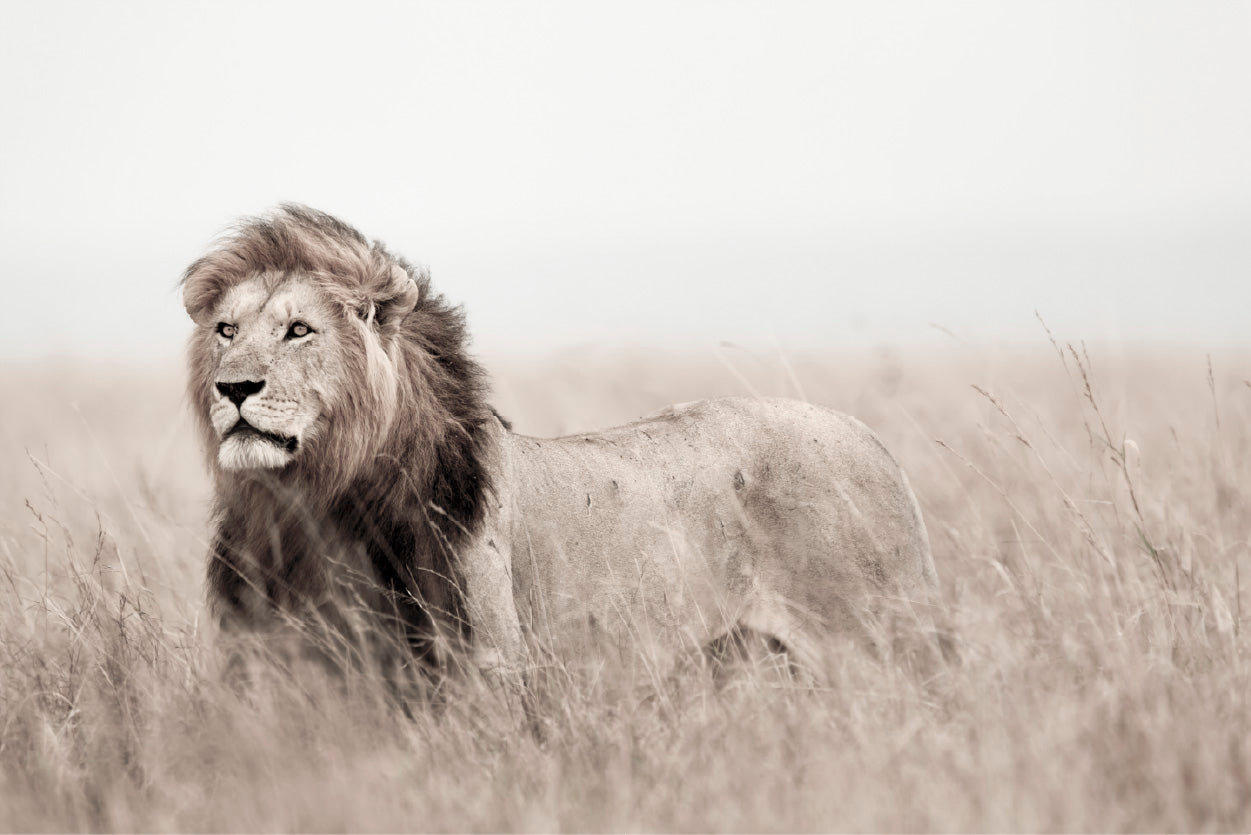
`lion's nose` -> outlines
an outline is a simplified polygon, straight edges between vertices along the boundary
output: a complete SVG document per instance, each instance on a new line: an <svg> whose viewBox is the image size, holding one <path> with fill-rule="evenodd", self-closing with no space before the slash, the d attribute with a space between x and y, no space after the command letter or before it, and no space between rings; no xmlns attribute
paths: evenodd
<svg viewBox="0 0 1251 835"><path fill-rule="evenodd" d="M240 407L244 400L249 396L260 392L265 385L265 381L242 381L238 382L224 383L220 382L216 383L216 387L220 394L232 401L236 407Z"/></svg>

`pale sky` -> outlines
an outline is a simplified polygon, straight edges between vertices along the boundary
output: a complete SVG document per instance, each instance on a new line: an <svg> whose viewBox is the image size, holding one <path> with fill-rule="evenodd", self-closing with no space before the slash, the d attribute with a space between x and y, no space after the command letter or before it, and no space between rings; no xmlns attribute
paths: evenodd
<svg viewBox="0 0 1251 835"><path fill-rule="evenodd" d="M293 199L336 214L409 258L430 265L437 288L466 306L480 351L531 354L574 345L712 346L723 340L810 349L869 343L936 343L944 339L931 322L974 340L1038 340L1037 308L1064 338L1246 342L1251 302L1251 3L1055 2L640 3L10 2L0 5L0 268L9 305L0 357L162 358L178 355L190 327L175 286L181 271L231 220Z"/></svg>

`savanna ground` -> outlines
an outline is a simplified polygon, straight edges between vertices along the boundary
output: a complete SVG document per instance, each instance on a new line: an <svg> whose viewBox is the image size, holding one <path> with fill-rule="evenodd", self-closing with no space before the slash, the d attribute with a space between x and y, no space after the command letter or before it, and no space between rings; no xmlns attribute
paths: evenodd
<svg viewBox="0 0 1251 835"><path fill-rule="evenodd" d="M1251 711L1248 707L1251 540L1251 354L1185 348L1070 347L1041 335L1034 347L1016 350L966 348L786 358L728 348L694 357L572 355L533 365L492 361L497 406L529 434L555 434L628 420L672 402L734 392L802 396L858 416L876 429L910 474L928 523L957 658L934 666L856 650L840 656L834 686L816 691L749 674L723 688L694 673L677 685L659 662L619 670L569 662L536 693L545 732L512 734L488 694L469 690L439 709L418 707L406 718L364 681L344 686L272 676L244 695L220 683L202 600L208 490L186 414L178 363L152 369L42 365L1 368L0 439L0 828L15 830L1251 830Z"/></svg>

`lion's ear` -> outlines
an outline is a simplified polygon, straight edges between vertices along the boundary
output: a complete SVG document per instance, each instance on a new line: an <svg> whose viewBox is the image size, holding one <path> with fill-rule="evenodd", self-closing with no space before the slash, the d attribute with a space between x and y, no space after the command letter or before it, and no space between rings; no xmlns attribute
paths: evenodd
<svg viewBox="0 0 1251 835"><path fill-rule="evenodd" d="M222 291L220 284L211 280L197 272L206 259L201 259L189 267L182 278L182 288L183 304L190 318L198 324L204 324L212 314L212 308Z"/></svg>
<svg viewBox="0 0 1251 835"><path fill-rule="evenodd" d="M376 326L381 334L391 336L398 332L399 325L412 311L420 301L420 287L407 272L404 268L397 264L393 264L382 288L365 300L358 312L365 321Z"/></svg>

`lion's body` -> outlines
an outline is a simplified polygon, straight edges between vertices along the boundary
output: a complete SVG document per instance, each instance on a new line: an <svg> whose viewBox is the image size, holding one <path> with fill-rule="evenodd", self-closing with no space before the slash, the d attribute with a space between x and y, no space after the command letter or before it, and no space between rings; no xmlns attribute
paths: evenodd
<svg viewBox="0 0 1251 835"><path fill-rule="evenodd" d="M190 391L217 485L217 525L209 572L209 598L227 628L265 629L283 616L315 615L336 624L343 610L372 612L378 633L396 630L423 660L458 644L485 669L519 681L535 650L570 657L598 641L702 647L743 629L759 634L804 662L814 662L835 636L855 636L883 599L926 600L936 585L925 529L905 476L875 436L856 420L798 401L729 398L673 407L660 415L593 434L543 440L513 433L485 405L480 371L465 354L462 316L430 291L428 278L332 218L300 207L285 207L276 217L253 221L188 270L183 297L200 327L192 341Z"/></svg>
<svg viewBox="0 0 1251 835"><path fill-rule="evenodd" d="M700 648L737 627L772 637L803 660L816 658L830 634L857 635L875 597L887 594L924 600L936 582L924 526L903 473L873 434L856 420L800 401L728 398L673 407L654 417L599 432L549 440L506 434L498 484L500 508L483 535L504 543L500 556L511 565L511 596L523 633L556 655L569 657L600 636L615 644L626 639Z"/></svg>

